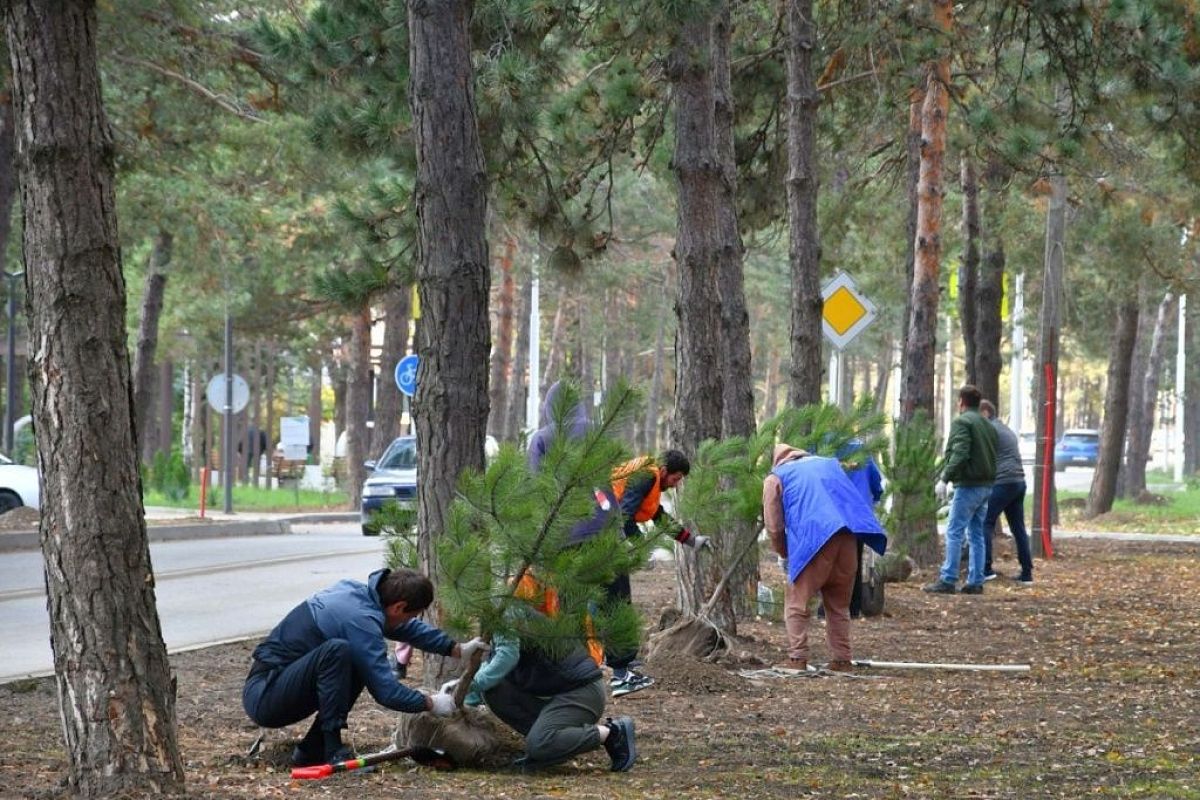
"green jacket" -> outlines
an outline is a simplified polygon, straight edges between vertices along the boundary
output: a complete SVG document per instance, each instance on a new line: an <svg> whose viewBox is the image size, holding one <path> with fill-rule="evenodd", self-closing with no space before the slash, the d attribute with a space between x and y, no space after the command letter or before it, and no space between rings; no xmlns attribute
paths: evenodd
<svg viewBox="0 0 1200 800"><path fill-rule="evenodd" d="M967 409L952 421L946 448L944 465L942 471L942 480L966 487L991 485L994 481L996 470L997 435L991 424L975 409Z"/></svg>

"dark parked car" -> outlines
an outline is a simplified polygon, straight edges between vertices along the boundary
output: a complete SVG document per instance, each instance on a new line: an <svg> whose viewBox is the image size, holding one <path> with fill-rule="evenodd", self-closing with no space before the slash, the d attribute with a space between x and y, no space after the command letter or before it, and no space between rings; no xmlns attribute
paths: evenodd
<svg viewBox="0 0 1200 800"><path fill-rule="evenodd" d="M1067 430L1055 446L1054 459L1056 471L1063 471L1068 466L1078 466L1095 467L1098 461L1099 441L1099 432L1095 430L1085 429Z"/></svg>
<svg viewBox="0 0 1200 800"><path fill-rule="evenodd" d="M386 502L394 501L403 506L413 506L417 497L417 455L414 436L403 436L395 439L378 460L365 462L365 466L370 473L363 485L360 518L364 535L378 535L379 531L370 524L372 516L381 509Z"/></svg>

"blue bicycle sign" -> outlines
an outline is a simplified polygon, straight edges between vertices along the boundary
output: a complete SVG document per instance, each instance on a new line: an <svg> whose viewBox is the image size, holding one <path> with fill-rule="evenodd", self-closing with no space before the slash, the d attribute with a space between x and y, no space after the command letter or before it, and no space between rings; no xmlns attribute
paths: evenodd
<svg viewBox="0 0 1200 800"><path fill-rule="evenodd" d="M419 359L416 354L410 354L399 361L395 369L395 379L398 389L404 394L410 397L415 396Z"/></svg>

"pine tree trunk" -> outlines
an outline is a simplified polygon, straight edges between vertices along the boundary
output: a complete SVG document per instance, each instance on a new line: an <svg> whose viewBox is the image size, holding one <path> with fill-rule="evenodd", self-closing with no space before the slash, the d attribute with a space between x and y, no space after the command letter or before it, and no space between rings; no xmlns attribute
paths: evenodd
<svg viewBox="0 0 1200 800"><path fill-rule="evenodd" d="M167 231L160 230L155 237L147 265L133 373L134 391L134 404L137 423L137 435L143 462L149 463L153 455L156 438L152 430L154 423L154 394L155 376L154 363L158 341L159 322L161 317L167 277L166 271L172 259L173 235Z"/></svg>
<svg viewBox="0 0 1200 800"><path fill-rule="evenodd" d="M723 376L722 437L749 436L755 431L755 406L749 319L744 290L743 246L737 214L737 170L734 141L734 100L731 87L730 47L732 35L729 4L723 3L715 18L712 32L715 109L716 149L721 162L721 178L717 209L721 241L718 256L718 283L721 307L722 371ZM734 634L736 619L753 616L755 592L759 578L758 558L746 557L729 580L720 606L728 605L728 613L718 613L732 621L726 631ZM720 557L711 559L708 584L713 586L755 533L752 523L730 524L719 539Z"/></svg>
<svg viewBox="0 0 1200 800"><path fill-rule="evenodd" d="M1184 454L1184 470L1186 475L1194 475L1200 468L1200 294L1193 292L1180 302L1185 302L1185 352L1188 356L1185 363ZM1200 261L1200 256L1194 256L1192 261L1194 270ZM1193 224L1193 239L1198 232L1197 226Z"/></svg>
<svg viewBox="0 0 1200 800"><path fill-rule="evenodd" d="M208 465L209 454L206 446L207 418L207 405L205 399L205 383L202 371L196 362L191 362L188 370L191 383L191 428L190 432L192 457L191 466L192 479L197 483L200 479L200 470Z"/></svg>
<svg viewBox="0 0 1200 800"><path fill-rule="evenodd" d="M925 411L933 419L936 330L938 319L939 275L942 245L943 167L945 148L950 76L948 57L929 64L922 109L922 136L913 288L901 392L901 419L909 421L919 409ZM952 7L949 0L931 0L934 22L941 31L948 33L953 29Z"/></svg>
<svg viewBox="0 0 1200 800"><path fill-rule="evenodd" d="M681 23L666 66L676 104L675 148L672 165L676 180L678 229L674 255L679 266L676 398L671 437L674 445L692 456L702 441L722 435L722 349L720 337L712 334L721 329L721 302L718 279L722 238L720 214L722 167L716 132L715 83L713 72L712 14L693 9ZM707 598L695 558L688 552L677 563L681 610L686 614L696 614ZM713 618L718 625L733 624L730 605L723 603Z"/></svg>
<svg viewBox="0 0 1200 800"><path fill-rule="evenodd" d="M275 397L277 374L277 366L278 344L273 340L269 340L266 347L267 356L266 361L265 391L266 409L265 415L266 455L265 463L267 472L265 486L268 490L272 488L272 466L274 462L275 444L275 409L273 401Z"/></svg>
<svg viewBox="0 0 1200 800"><path fill-rule="evenodd" d="M765 391L763 414L763 420L772 419L777 413L777 396L778 390L777 386L778 378L781 368L781 357L777 351L773 351L768 360L766 377L764 381Z"/></svg>
<svg viewBox="0 0 1200 800"><path fill-rule="evenodd" d="M1126 486L1126 494L1135 499L1146 491L1146 469L1151 443L1155 409L1166 348L1167 333L1176 314L1177 298L1169 289L1158 306L1150 346L1143 373L1132 372L1132 380L1141 384L1139 392L1141 405L1136 414L1130 409L1132 423L1128 426ZM1109 410L1106 406L1106 421Z"/></svg>
<svg viewBox="0 0 1200 800"><path fill-rule="evenodd" d="M1047 213L1042 300L1039 322L1039 344L1038 373L1036 377L1036 453L1033 474L1033 499L1031 537L1031 547L1035 556L1046 556L1045 541L1051 537L1055 511L1053 506L1055 494L1054 483L1053 450L1058 426L1058 413L1047 413L1052 408L1061 413L1059 398L1058 362L1066 225L1066 205L1067 185L1065 175L1053 174L1049 180L1051 187Z"/></svg>
<svg viewBox="0 0 1200 800"><path fill-rule="evenodd" d="M906 192L908 213L906 223L905 274L904 293L905 304L901 327L900 355L901 363L901 376L907 373L906 357L908 349L909 323L912 313L913 287L915 269L917 224L919 207L919 192L922 141L922 110L925 94L923 86L912 90L909 105L908 125L906 137Z"/></svg>
<svg viewBox="0 0 1200 800"><path fill-rule="evenodd" d="M12 97L12 84L11 75L5 75L5 86L0 91L0 259L5 271L12 271L5 258L11 233L13 204L18 188L16 157L16 146Z"/></svg>
<svg viewBox="0 0 1200 800"><path fill-rule="evenodd" d="M395 438L400 435L403 399L394 377L395 366L407 355L411 307L411 284L405 284L388 290L384 298L384 315L385 322L381 361L381 370L376 391L377 403L368 457L378 457Z"/></svg>
<svg viewBox="0 0 1200 800"><path fill-rule="evenodd" d="M175 397L174 388L174 365L172 361L164 359L161 363L159 369L159 375L156 382L159 390L158 395L158 417L156 450L169 456L174 448L173 424L174 402Z"/></svg>
<svg viewBox="0 0 1200 800"><path fill-rule="evenodd" d="M641 448L643 452L656 453L659 448L659 422L661 414L663 384L665 367L665 339L667 324L667 314L660 311L653 358L652 372L643 431L644 440ZM669 272L664 269L664 292L669 283Z"/></svg>
<svg viewBox="0 0 1200 800"><path fill-rule="evenodd" d="M1089 519L1111 510L1115 494L1118 469L1123 456L1127 424L1130 375L1129 367L1136 338L1139 312L1139 304L1136 292L1131 292L1127 298L1119 304L1108 367L1103 420L1100 439L1098 460L1084 514Z"/></svg>
<svg viewBox="0 0 1200 800"><path fill-rule="evenodd" d="M544 397L550 385L561 377L562 368L559 363L564 359L565 342L567 337L564 332L564 322L569 304L569 294L565 283L560 285L556 294L556 301L550 336L550 347L540 372L540 378L539 397Z"/></svg>
<svg viewBox="0 0 1200 800"><path fill-rule="evenodd" d="M365 477L364 461L368 458L368 449L370 445L370 432L366 425L369 409L370 375L370 343L371 313L368 304L351 314L346 387L346 438L345 463L346 489L351 507L356 508L360 505L362 484Z"/></svg>
<svg viewBox="0 0 1200 800"><path fill-rule="evenodd" d="M1003 300L1003 278L1006 258L1004 249L998 233L993 230L982 265L977 294L975 381L983 396L993 401L1000 409L1000 376L1002 368L1001 347L1003 323L1001 316L1001 308ZM997 219L991 216L990 221L994 225Z"/></svg>
<svg viewBox="0 0 1200 800"><path fill-rule="evenodd" d="M532 312L533 278L532 273L526 277L522 290L518 312L516 344L508 390L506 422L500 438L508 441L517 441L523 429L529 379L527 374L530 343L530 317Z"/></svg>
<svg viewBox="0 0 1200 800"><path fill-rule="evenodd" d="M1138 283L1139 311L1138 326L1133 353L1130 364L1130 374L1135 377L1130 381L1129 392L1129 410L1127 422L1128 437L1125 457L1118 471L1116 493L1118 497L1129 498L1129 469L1138 445L1136 440L1138 433L1142 428L1142 420L1144 409L1143 397L1144 383L1135 376L1145 375L1155 316L1150 308L1148 278L1144 275Z"/></svg>
<svg viewBox="0 0 1200 800"><path fill-rule="evenodd" d="M418 273L421 313L417 329L417 352L420 358L417 392L414 404L420 480L418 484L419 551L423 570L436 580L438 573L434 539L444 527L459 475L465 468L482 469L488 412L489 300L489 261L486 234L487 189L484 163L478 135L468 23L472 5L464 0L408 0L408 17L410 40L410 96L417 161L416 202L420 250ZM435 685L443 670L427 669L425 685Z"/></svg>
<svg viewBox="0 0 1200 800"><path fill-rule="evenodd" d="M321 438L321 424L323 420L322 387L322 371L318 364L313 369L309 386L309 398L307 406L307 412L309 419L309 427L312 459L314 464L320 464L322 455Z"/></svg>
<svg viewBox="0 0 1200 800"><path fill-rule="evenodd" d="M12 61L24 222L25 279L30 336L30 377L43 489L39 535L43 554L52 649L71 795L86 798L181 792L185 777L176 738L174 688L158 617L142 501L125 320L126 303L113 188L114 147L103 107L96 52L97 26L94 4L80 0L14 0L3 7Z"/></svg>
<svg viewBox="0 0 1200 800"><path fill-rule="evenodd" d="M491 359L491 374L489 380L490 403L489 432L498 439L504 437L504 426L507 416L507 402L511 377L512 348L514 323L515 282L513 272L513 261L515 246L515 239L510 235L506 241L504 254L499 260L501 278L497 301L497 336Z"/></svg>
<svg viewBox="0 0 1200 800"><path fill-rule="evenodd" d="M256 488L260 487L261 467L261 444L262 436L260 435L264 400L263 396L264 374L263 354L261 341L256 338L252 352L253 363L249 371L251 377L251 389L250 422L245 440L246 444L251 484Z"/></svg>
<svg viewBox="0 0 1200 800"><path fill-rule="evenodd" d="M347 372L346 366L331 358L329 365L329 369L331 376L334 399L333 419L334 427L335 452L332 456L336 457L336 442L342 432L346 430L347 417L346 410Z"/></svg>
<svg viewBox="0 0 1200 800"><path fill-rule="evenodd" d="M786 57L788 90L787 123L788 174L786 182L789 234L789 259L791 276L790 369L789 404L796 407L820 402L822 367L822 303L820 281L820 253L817 209L819 186L816 167L815 129L820 97L816 88L812 64L817 37L812 0L787 0L786 9L788 24Z"/></svg>
<svg viewBox="0 0 1200 800"><path fill-rule="evenodd" d="M961 331L963 339L966 374L966 383L978 386L979 379L977 367L977 344L982 329L978 322L977 308L979 280L979 240L980 234L978 184L973 160L967 152L961 156L962 218L963 256L959 266L958 291L958 306ZM983 395L994 402L997 398L994 393Z"/></svg>

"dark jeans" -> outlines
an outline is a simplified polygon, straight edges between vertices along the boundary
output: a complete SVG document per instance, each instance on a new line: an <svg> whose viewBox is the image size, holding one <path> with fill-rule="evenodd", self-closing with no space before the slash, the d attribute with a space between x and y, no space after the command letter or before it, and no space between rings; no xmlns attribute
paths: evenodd
<svg viewBox="0 0 1200 800"><path fill-rule="evenodd" d="M1024 500L1026 492L1026 485L1024 481L1011 483L993 484L984 523L985 541L985 574L992 574L992 533L1001 514L1005 516L1010 532L1014 539L1023 579L1032 579L1032 561L1028 537L1024 522Z"/></svg>
<svg viewBox="0 0 1200 800"><path fill-rule="evenodd" d="M253 668L243 687L243 707L252 721L263 727L277 728L296 723L317 712L314 728L331 732L345 728L347 716L365 685L354 670L349 643L343 639L331 639L289 665L264 671Z"/></svg>
<svg viewBox="0 0 1200 800"><path fill-rule="evenodd" d="M484 693L485 702L495 715L526 738L526 753L529 766L548 766L565 761L581 753L597 749L601 743L596 725L604 712L607 694L603 679L599 678L585 685L549 698L531 695L506 680Z"/></svg>
<svg viewBox="0 0 1200 800"><path fill-rule="evenodd" d="M628 575L618 575L607 589L607 597L610 602L617 601L631 602L631 590L630 579ZM605 662L612 670L628 669L629 664L637 658L637 649L630 652L615 653L605 649Z"/></svg>

